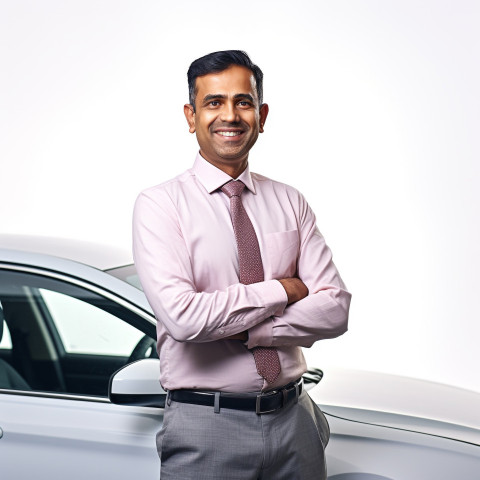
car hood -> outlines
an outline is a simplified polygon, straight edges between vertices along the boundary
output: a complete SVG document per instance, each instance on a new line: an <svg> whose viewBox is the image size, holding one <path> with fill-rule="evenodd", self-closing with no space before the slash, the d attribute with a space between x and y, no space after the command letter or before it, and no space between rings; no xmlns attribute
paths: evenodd
<svg viewBox="0 0 480 480"><path fill-rule="evenodd" d="M426 433L480 445L480 393L434 382L376 372L332 368L325 369L323 380L308 392L316 402L321 405L325 413L354 421Z"/></svg>

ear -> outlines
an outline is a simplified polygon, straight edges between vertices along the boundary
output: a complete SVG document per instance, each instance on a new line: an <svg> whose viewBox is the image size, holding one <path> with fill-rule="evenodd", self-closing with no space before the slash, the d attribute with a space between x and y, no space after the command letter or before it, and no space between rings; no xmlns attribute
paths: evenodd
<svg viewBox="0 0 480 480"><path fill-rule="evenodd" d="M184 112L189 128L189 132L193 134L195 131L195 114L193 106L190 104L185 104L184 107Z"/></svg>
<svg viewBox="0 0 480 480"><path fill-rule="evenodd" d="M268 104L262 104L260 108L260 130L259 128L260 133L263 133L264 132L264 128L263 128L267 117L268 115L269 109Z"/></svg>

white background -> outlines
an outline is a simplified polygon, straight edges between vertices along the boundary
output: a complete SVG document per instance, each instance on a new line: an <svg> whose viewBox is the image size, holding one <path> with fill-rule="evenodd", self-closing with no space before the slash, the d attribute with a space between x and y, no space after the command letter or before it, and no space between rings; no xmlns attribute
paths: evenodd
<svg viewBox="0 0 480 480"><path fill-rule="evenodd" d="M335 261L353 295L349 333L337 339L318 343L307 353L309 363L323 367L331 364L391 372L453 384L480 391L479 307L480 236L478 208L480 85L479 54L480 3L473 0L440 1L424 0L246 1L241 2L124 0L0 1L0 220L3 233L28 233L84 239L130 248L130 226L133 203L139 190L168 179L191 166L197 149L195 138L188 133L182 107L187 101L186 71L192 60L212 51L233 48L246 50L265 73L265 100L271 107L265 131L250 156L251 169L293 185L303 192L317 214L318 224L334 253Z"/></svg>

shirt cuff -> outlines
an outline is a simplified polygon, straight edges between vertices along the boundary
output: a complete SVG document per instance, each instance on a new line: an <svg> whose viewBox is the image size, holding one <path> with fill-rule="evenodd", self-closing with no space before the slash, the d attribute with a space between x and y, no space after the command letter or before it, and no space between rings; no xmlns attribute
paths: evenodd
<svg viewBox="0 0 480 480"><path fill-rule="evenodd" d="M273 317L269 317L261 323L256 325L248 330L248 340L246 344L247 348L251 349L258 346L268 347L272 345L273 335Z"/></svg>
<svg viewBox="0 0 480 480"><path fill-rule="evenodd" d="M282 316L288 302L288 296L282 284L277 280L268 280L260 283L250 285L249 288L254 288L261 301L265 308L271 312L269 315Z"/></svg>

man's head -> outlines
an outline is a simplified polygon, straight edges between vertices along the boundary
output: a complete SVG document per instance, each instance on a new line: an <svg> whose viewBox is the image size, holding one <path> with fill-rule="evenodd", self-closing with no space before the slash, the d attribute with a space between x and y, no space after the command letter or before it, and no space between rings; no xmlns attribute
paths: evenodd
<svg viewBox="0 0 480 480"><path fill-rule="evenodd" d="M252 72L255 82L259 105L263 104L263 73L259 67L252 62L246 52L238 50L223 51L213 52L193 61L189 68L187 73L189 92L189 101L195 112L196 84L196 78L209 74L222 72L233 65L243 66L247 68Z"/></svg>
<svg viewBox="0 0 480 480"><path fill-rule="evenodd" d="M208 161L235 178L247 167L248 153L255 143L264 125L268 112L268 105L262 103L262 83L263 75L260 69L252 63L244 52L236 51L212 53L193 62L188 72L191 103L184 106L184 111L191 133L196 133L201 155Z"/></svg>

